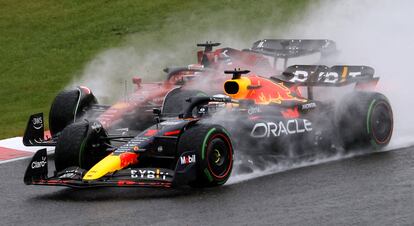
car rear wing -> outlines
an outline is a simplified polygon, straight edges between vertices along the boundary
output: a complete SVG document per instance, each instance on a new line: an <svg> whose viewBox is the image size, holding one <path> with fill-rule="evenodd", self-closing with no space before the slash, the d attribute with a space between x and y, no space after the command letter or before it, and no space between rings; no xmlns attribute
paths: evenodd
<svg viewBox="0 0 414 226"><path fill-rule="evenodd" d="M244 51L250 51L268 56L274 57L274 66L279 59L284 59L284 70L287 65L287 59L291 58L304 56L309 55L316 53L321 53L321 59L326 58L326 57L338 52L335 42L331 40L325 39L262 39L264 40L259 40L253 43L253 47Z"/></svg>
<svg viewBox="0 0 414 226"><path fill-rule="evenodd" d="M335 42L331 40L323 39L262 39L264 40L259 40L253 43L251 50L265 55L278 57L281 58L289 58L302 56L311 54L319 52L324 55L328 55L337 51Z"/></svg>
<svg viewBox="0 0 414 226"><path fill-rule="evenodd" d="M362 66L340 65L329 67L322 65L294 65L287 68L281 75L281 79L287 82L302 86L341 86L362 81L373 80L373 79L379 79L374 77L375 70L371 67L367 66Z"/></svg>
<svg viewBox="0 0 414 226"><path fill-rule="evenodd" d="M322 65L294 65L287 68L280 76L272 77L273 80L279 81L287 84L299 86L308 86L308 99L311 94L312 96L312 91L311 87L339 87L355 83L357 89L366 89L375 87L380 77L374 77L375 71L372 67L361 65L338 65L330 67Z"/></svg>

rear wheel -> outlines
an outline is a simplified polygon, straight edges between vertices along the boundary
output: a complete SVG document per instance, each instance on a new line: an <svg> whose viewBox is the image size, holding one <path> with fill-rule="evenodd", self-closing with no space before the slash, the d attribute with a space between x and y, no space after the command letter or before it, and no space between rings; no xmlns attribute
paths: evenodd
<svg viewBox="0 0 414 226"><path fill-rule="evenodd" d="M71 90L66 90L62 91L57 95L52 103L51 108L49 114L49 125L52 136L60 132L68 125L74 122L84 114L88 107L92 105L97 103L96 97L92 94L88 88L83 88L79 87L79 88Z"/></svg>
<svg viewBox="0 0 414 226"><path fill-rule="evenodd" d="M218 125L199 124L190 128L181 135L178 146L178 150L192 150L196 152L197 174L196 180L190 183L190 186L197 187L209 187L222 185L227 181L231 173L233 165L233 149L230 138L227 132L223 127Z"/></svg>
<svg viewBox="0 0 414 226"><path fill-rule="evenodd" d="M391 106L387 98L383 94L372 92L357 92L349 95L340 103L338 110L338 126L344 145L346 149L353 148L371 148L378 149L387 145L390 141L393 130L393 115Z"/></svg>
<svg viewBox="0 0 414 226"><path fill-rule="evenodd" d="M67 126L59 137L55 150L55 166L57 171L60 171L72 166L78 166L81 168L88 170L94 165L108 154L106 151L107 145L103 143L101 138L107 135L103 128L96 127L92 129L88 122L78 122Z"/></svg>

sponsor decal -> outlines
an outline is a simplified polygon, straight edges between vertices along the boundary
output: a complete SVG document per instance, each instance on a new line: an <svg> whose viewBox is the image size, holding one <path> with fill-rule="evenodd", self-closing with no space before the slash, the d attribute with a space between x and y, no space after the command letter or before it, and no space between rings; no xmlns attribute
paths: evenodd
<svg viewBox="0 0 414 226"><path fill-rule="evenodd" d="M159 179L166 180L166 177L169 175L168 172L164 172L159 169L154 170L140 169L134 170L136 169L132 169L131 172L131 178L151 179Z"/></svg>
<svg viewBox="0 0 414 226"><path fill-rule="evenodd" d="M231 100L230 98L226 96L222 97L218 96L214 96L210 98L210 101L215 102L230 102Z"/></svg>
<svg viewBox="0 0 414 226"><path fill-rule="evenodd" d="M294 134L298 134L312 131L312 124L309 120L303 119L293 119L286 121L272 122L268 122L256 123L253 128L251 132L251 137L259 138L270 137L270 136L275 137L284 136Z"/></svg>
<svg viewBox="0 0 414 226"><path fill-rule="evenodd" d="M311 109L316 107L316 103L312 102L311 103L303 104L302 106L302 110L304 110Z"/></svg>
<svg viewBox="0 0 414 226"><path fill-rule="evenodd" d="M360 76L363 74L360 72L350 72L348 71L348 67L344 67L341 75L340 76L338 72L330 71L332 72L319 72L317 79L317 82L330 83L336 83L340 80L341 82L346 80L347 77L350 77L355 78ZM315 72L311 71L312 72L298 70L293 73L294 77L290 79L290 82L305 82L308 80L309 74L313 74Z"/></svg>
<svg viewBox="0 0 414 226"><path fill-rule="evenodd" d="M255 107L250 107L248 110L248 114L250 115L260 113L261 111L261 109L257 106L253 106Z"/></svg>
<svg viewBox="0 0 414 226"><path fill-rule="evenodd" d="M31 168L34 169L42 168L47 164L46 157L44 156L41 157L42 160L40 161L33 161L31 164Z"/></svg>
<svg viewBox="0 0 414 226"><path fill-rule="evenodd" d="M196 155L194 154L192 155L182 156L180 157L180 161L181 165L187 165L193 163L197 162L196 161Z"/></svg>
<svg viewBox="0 0 414 226"><path fill-rule="evenodd" d="M337 72L320 72L317 80L319 82L330 83L334 83L338 82L340 76L339 75ZM298 70L298 71L293 72L294 76L291 80L290 78L290 82L303 82L307 81L309 76L309 72L307 71L302 71Z"/></svg>
<svg viewBox="0 0 414 226"><path fill-rule="evenodd" d="M40 115L40 117L34 117L32 120L32 124L34 129L38 130L43 128L43 119Z"/></svg>
<svg viewBox="0 0 414 226"><path fill-rule="evenodd" d="M144 151L144 149L140 149L144 146L145 146L145 142L149 140L151 138L147 137L135 137L126 144L123 145L114 151L116 153L121 153L131 151Z"/></svg>

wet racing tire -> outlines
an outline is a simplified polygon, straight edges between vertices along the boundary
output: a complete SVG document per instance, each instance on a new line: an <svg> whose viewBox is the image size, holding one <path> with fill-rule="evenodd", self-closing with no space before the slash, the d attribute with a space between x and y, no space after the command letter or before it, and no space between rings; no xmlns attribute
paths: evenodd
<svg viewBox="0 0 414 226"><path fill-rule="evenodd" d="M196 153L196 166L197 176L195 181L190 182L190 186L195 187L210 187L223 185L229 179L233 165L233 147L227 131L222 126L207 124L197 124L184 132L181 136L178 145L178 150L194 150Z"/></svg>
<svg viewBox="0 0 414 226"><path fill-rule="evenodd" d="M387 98L382 94L374 92L355 92L346 96L339 104L337 115L338 117L338 127L345 149L358 148L379 149L387 145L390 141L393 131L393 114L391 106Z"/></svg>
<svg viewBox="0 0 414 226"><path fill-rule="evenodd" d="M107 145L101 141L102 136L106 136L106 133L103 128L99 127L92 128L88 122L84 121L85 122L78 122L71 124L64 129L59 137L55 150L55 167L58 172L72 166L77 166L83 169L89 169L108 154L106 151Z"/></svg>
<svg viewBox="0 0 414 226"><path fill-rule="evenodd" d="M85 113L86 109L92 105L98 103L95 97L89 89L85 88L87 91L81 90L84 88L80 88L69 90L65 90L60 92L55 98L52 103L49 114L49 126L51 134L54 135L60 132L68 125L74 122L78 119Z"/></svg>

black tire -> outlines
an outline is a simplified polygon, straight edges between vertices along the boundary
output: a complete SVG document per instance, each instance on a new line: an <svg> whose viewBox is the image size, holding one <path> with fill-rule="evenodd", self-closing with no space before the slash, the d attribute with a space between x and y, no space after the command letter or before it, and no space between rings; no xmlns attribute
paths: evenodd
<svg viewBox="0 0 414 226"><path fill-rule="evenodd" d="M184 90L181 88L176 88L169 92L165 97L162 109L162 114L173 117L177 116L183 112L190 103L186 101L188 98L198 96L207 96L205 93L197 90Z"/></svg>
<svg viewBox="0 0 414 226"><path fill-rule="evenodd" d="M389 143L392 136L393 128L393 114L391 106L387 98L382 94L374 92L355 92L345 97L339 104L337 115L338 117L338 127L345 149L358 148L362 148L379 149L385 146Z"/></svg>
<svg viewBox="0 0 414 226"><path fill-rule="evenodd" d="M78 122L71 124L64 129L59 137L55 150L55 167L58 172L72 166L77 166L83 169L89 169L108 154L106 151L107 146L98 139L99 137L106 136L106 133L102 127L99 131L91 130L88 122Z"/></svg>
<svg viewBox="0 0 414 226"><path fill-rule="evenodd" d="M233 149L230 138L226 130L221 125L197 124L184 132L180 137L178 145L178 150L196 150L197 177L195 181L190 182L190 186L195 187L210 187L223 185L229 179L233 165Z"/></svg>
<svg viewBox="0 0 414 226"><path fill-rule="evenodd" d="M67 90L62 91L57 95L52 103L49 114L49 126L51 134L54 135L62 131L65 127L74 122L78 119L85 113L86 109L92 105L97 103L96 99L92 93L86 94L82 94L81 100L79 98L82 91L79 87L79 89Z"/></svg>

